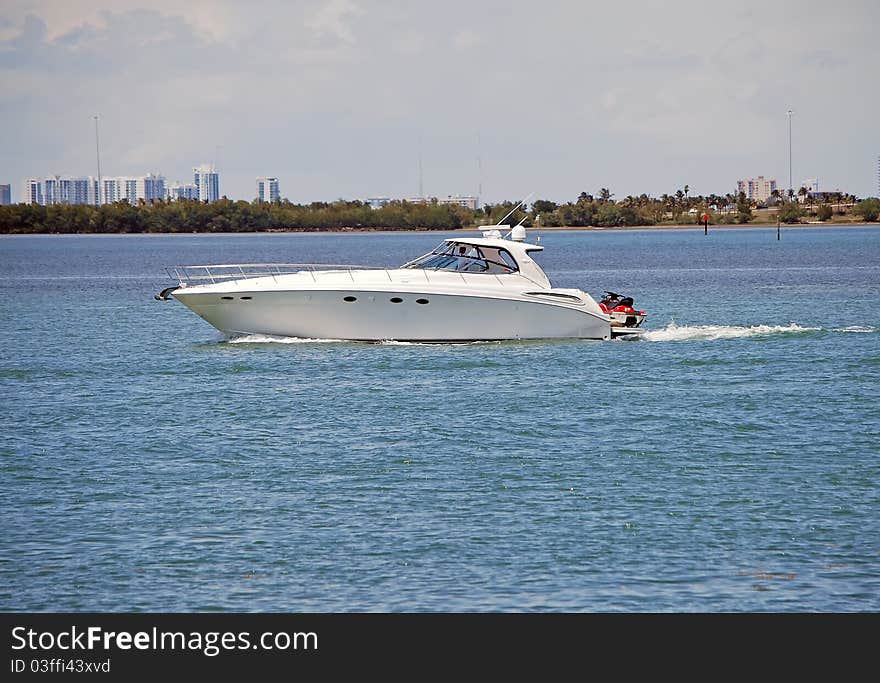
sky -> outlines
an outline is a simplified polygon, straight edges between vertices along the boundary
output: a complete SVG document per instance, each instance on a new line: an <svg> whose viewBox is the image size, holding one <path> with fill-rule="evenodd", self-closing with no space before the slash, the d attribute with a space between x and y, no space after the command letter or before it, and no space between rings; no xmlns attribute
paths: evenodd
<svg viewBox="0 0 880 683"><path fill-rule="evenodd" d="M688 186L691 195L734 192L736 179L761 175L776 178L781 189L789 187L789 109L793 110L791 156L794 188L815 177L823 190L841 189L861 197L877 195L880 146L880 4L877 0L725 2L691 0L591 2L332 0L282 1L172 0L0 0L0 183L12 183L13 201L20 200L23 180L31 175L97 175L94 116L98 114L102 176L161 173L170 181L192 182L192 166L212 162L220 173L220 192L234 199L254 199L256 176L278 176L282 195L295 202L418 196L476 195L488 203L529 196L562 202L608 187L616 198L645 193L657 196Z"/></svg>

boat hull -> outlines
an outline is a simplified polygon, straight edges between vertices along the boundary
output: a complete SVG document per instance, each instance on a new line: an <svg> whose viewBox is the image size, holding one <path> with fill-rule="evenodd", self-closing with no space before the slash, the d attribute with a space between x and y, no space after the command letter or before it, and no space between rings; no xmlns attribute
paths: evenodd
<svg viewBox="0 0 880 683"><path fill-rule="evenodd" d="M230 335L253 334L321 339L338 339L360 341L465 341L560 338L611 339L611 327L607 317L590 313L583 307L533 300L515 296L510 298L473 294L453 294L422 291L315 289L263 291L207 292L187 292L185 288L173 292L175 297L214 327Z"/></svg>

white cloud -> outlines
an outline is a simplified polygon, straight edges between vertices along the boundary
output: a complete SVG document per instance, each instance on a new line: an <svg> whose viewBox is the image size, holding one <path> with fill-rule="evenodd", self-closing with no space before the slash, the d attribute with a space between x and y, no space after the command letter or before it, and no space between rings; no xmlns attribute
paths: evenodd
<svg viewBox="0 0 880 683"><path fill-rule="evenodd" d="M352 44L355 40L353 32L348 23L349 19L362 14L362 10L349 0L326 0L318 9L310 14L306 20L306 24L319 36L329 36Z"/></svg>
<svg viewBox="0 0 880 683"><path fill-rule="evenodd" d="M185 4L174 0L152 0L148 3L138 0L90 0L86 2L71 2L67 0L4 0L4 13L10 24L20 27L27 15L39 16L47 27L47 41L53 42L76 29L88 27L100 32L108 27L108 16L136 10L154 11L187 23L204 40L215 42L231 41L240 35L243 19L252 14L243 4L217 2L213 0L188 0ZM11 30L0 31L0 40Z"/></svg>

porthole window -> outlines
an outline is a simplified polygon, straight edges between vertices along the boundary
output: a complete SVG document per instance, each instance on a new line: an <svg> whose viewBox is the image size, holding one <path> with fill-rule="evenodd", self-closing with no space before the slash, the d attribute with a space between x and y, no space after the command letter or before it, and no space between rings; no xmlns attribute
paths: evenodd
<svg viewBox="0 0 880 683"><path fill-rule="evenodd" d="M356 297L352 296L347 296L342 299L346 302L354 302L358 299Z"/></svg>
<svg viewBox="0 0 880 683"><path fill-rule="evenodd" d="M230 296L222 296L221 299L230 301L234 299L234 297Z"/></svg>
<svg viewBox="0 0 880 683"><path fill-rule="evenodd" d="M396 303L394 304L402 303L403 301L403 299L399 297L392 297L390 300L391 303Z"/></svg>
<svg viewBox="0 0 880 683"><path fill-rule="evenodd" d="M421 299L417 299L416 302L418 304L424 305L429 303L429 300L424 298L419 298Z"/></svg>
<svg viewBox="0 0 880 683"><path fill-rule="evenodd" d="M253 298L250 296L241 296L240 299L243 300L250 300Z"/></svg>

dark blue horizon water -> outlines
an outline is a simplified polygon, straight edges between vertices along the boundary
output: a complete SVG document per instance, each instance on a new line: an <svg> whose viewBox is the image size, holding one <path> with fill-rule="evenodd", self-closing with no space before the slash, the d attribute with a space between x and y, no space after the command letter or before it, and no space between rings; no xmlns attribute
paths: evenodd
<svg viewBox="0 0 880 683"><path fill-rule="evenodd" d="M540 262L557 286L624 291L649 312L647 340L606 342L560 341L440 345L363 344L264 339L228 340L176 302L154 302L167 265L236 262L322 262L396 265L430 249L444 237L436 233L86 236L0 237L2 439L0 458L0 610L7 611L878 611L880 599L880 229L867 227L785 229L778 243L774 229L677 230L542 232Z"/></svg>

